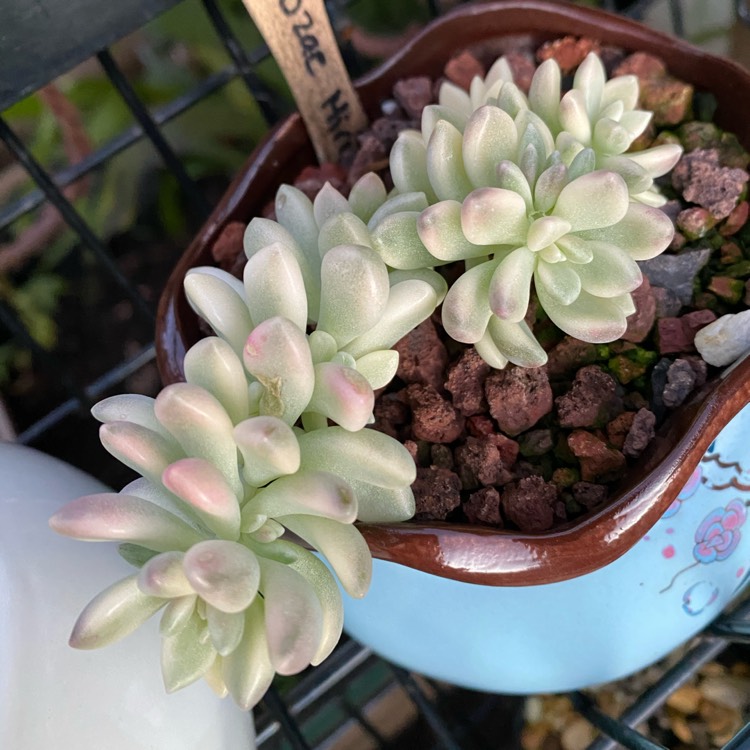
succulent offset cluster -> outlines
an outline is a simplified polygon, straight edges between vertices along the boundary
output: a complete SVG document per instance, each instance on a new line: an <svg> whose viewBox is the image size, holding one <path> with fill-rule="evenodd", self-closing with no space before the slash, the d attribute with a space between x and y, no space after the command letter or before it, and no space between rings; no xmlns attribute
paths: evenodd
<svg viewBox="0 0 750 750"><path fill-rule="evenodd" d="M342 604L336 579L351 596L364 596L372 573L369 549L352 522L399 522L413 515L415 465L406 449L390 437L365 428L372 420L374 392L394 378L399 361L393 345L442 305L444 329L457 341L473 344L490 365L540 366L547 357L525 321L533 283L540 305L561 329L588 342L608 342L622 334L641 275L636 262L659 254L672 239L672 224L659 209L653 179L672 168L680 149L669 145L635 153L624 153L648 123L649 114L635 109L639 88L632 76L607 82L599 59L591 55L577 72L572 90L560 97L560 70L550 61L539 67L527 98L514 84L509 66L500 58L484 80L475 79L468 94L447 83L437 104L425 108L421 131L402 132L391 153L392 194L374 173L363 176L346 198L327 184L312 202L296 188L282 185L275 200L276 220L252 219L243 238L247 261L242 281L216 268L194 268L184 280L188 301L217 334L195 344L184 357L186 382L167 386L156 399L126 395L105 400L94 408L105 448L142 476L121 491L78 498L53 517L50 524L60 533L90 541L118 540L122 556L140 570L98 595L81 614L70 641L75 647L94 648L119 640L161 609L164 684L174 691L204 676L219 695L231 694L239 705L251 708L262 696L276 672L289 675L323 660L337 643L342 627ZM450 287L434 267L462 261L467 271ZM298 543L284 538L288 530L329 564Z"/></svg>
<svg viewBox="0 0 750 750"><path fill-rule="evenodd" d="M446 332L458 341L472 344L493 367L503 367L508 361L529 367L543 365L547 357L524 321L528 309L532 279L540 306L560 329L577 338L597 344L615 340L626 331L626 317L634 311L630 294L642 281L636 261L649 259L666 249L673 235L672 222L654 206L662 201L652 182L673 167L681 153L681 147L670 144L628 154L624 153L648 125L650 113L634 109L638 96L637 78L629 75L607 81L602 62L592 52L577 70L572 89L561 96L561 75L557 63L549 59L535 71L528 98L514 85L509 68L502 59L492 67L486 80L475 79L468 94L450 84L443 84L439 104L425 108L421 131L402 132L390 155L391 170L397 190L408 194L422 190L432 202L418 220L418 236L437 262L465 261L467 270L448 292L441 312ZM390 262L397 267L413 267L415 259L406 254Z"/></svg>

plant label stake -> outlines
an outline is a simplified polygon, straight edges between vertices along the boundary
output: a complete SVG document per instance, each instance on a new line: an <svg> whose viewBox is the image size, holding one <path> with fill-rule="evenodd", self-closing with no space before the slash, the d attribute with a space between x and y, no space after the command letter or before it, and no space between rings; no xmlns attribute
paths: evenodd
<svg viewBox="0 0 750 750"><path fill-rule="evenodd" d="M357 149L356 135L367 125L367 117L350 80L339 51L323 0L242 0L245 6L267 43L274 57L281 68L291 89L314 146L319 163L338 162Z"/></svg>

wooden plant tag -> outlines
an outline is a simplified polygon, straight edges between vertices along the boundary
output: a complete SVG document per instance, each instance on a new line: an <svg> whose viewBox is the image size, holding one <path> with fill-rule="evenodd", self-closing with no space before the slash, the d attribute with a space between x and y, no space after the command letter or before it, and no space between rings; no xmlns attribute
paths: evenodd
<svg viewBox="0 0 750 750"><path fill-rule="evenodd" d="M357 133L367 126L367 118L344 65L324 4L324 0L242 0L245 6L266 41L271 52L282 70L291 89L314 146L319 163L338 162L357 150Z"/></svg>

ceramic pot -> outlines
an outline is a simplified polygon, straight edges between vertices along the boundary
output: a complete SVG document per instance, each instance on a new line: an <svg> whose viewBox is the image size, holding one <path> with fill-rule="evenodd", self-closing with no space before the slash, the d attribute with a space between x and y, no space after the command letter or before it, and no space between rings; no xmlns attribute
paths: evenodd
<svg viewBox="0 0 750 750"><path fill-rule="evenodd" d="M750 459L743 456L741 435L750 420L750 363L749 359L706 387L672 415L608 506L550 533L530 534L443 523L416 523L360 526L377 561L372 590L362 602L347 602L347 631L386 656L409 667L469 687L506 692L567 689L615 678L651 662L697 631L727 604L744 577L748 534L742 535L748 487L741 476ZM527 35L537 42L570 34L589 36L631 50L659 54L674 75L717 97L716 123L736 133L745 146L750 148L750 76L743 68L631 21L596 10L532 0L513 0L462 7L432 24L390 60L356 85L369 115L374 117L397 79L415 75L438 76L452 53L511 35ZM165 383L182 379L183 352L200 337L196 319L186 302L181 283L188 268L211 263L210 249L228 221L249 222L273 196L277 188L315 160L299 116L294 115L280 124L253 154L214 213L174 270L161 301L157 335L158 363ZM728 463L737 476L713 476ZM694 494L688 498L698 470L704 471Z"/></svg>
<svg viewBox="0 0 750 750"><path fill-rule="evenodd" d="M98 651L77 651L68 646L68 638L78 614L97 592L133 572L110 545L86 544L53 533L47 521L66 502L81 495L109 491L102 484L69 465L24 446L0 442L0 747L30 750L57 748L106 748L113 750L220 750L255 747L252 714L240 712L232 702L219 700L203 681L173 695L166 695L160 676L158 623L155 619L118 643Z"/></svg>

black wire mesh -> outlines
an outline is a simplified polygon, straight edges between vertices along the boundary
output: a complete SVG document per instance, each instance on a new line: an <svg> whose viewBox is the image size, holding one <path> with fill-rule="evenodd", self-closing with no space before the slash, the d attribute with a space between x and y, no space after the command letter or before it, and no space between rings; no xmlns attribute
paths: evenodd
<svg viewBox="0 0 750 750"><path fill-rule="evenodd" d="M325 664L305 674L292 689L272 688L255 714L260 748L302 750L331 747L351 734L350 747L431 747L448 749L517 747L523 699L459 691L431 682L385 662L353 641L345 641ZM100 274L109 279L132 305L133 314L149 326L153 325L154 301L146 298L120 268L112 251L94 231L65 194L65 189L103 166L115 156L144 139L151 143L178 184L193 215L200 219L209 213L211 202L163 133L162 127L235 79L241 80L269 125L278 120L286 107L257 73L257 66L269 56L264 45L244 50L215 0L201 0L207 16L231 60L224 69L208 75L188 91L149 112L107 46L92 51L136 122L71 166L49 173L4 119L0 117L0 138L35 182L36 189L0 208L0 233L47 202L56 208L76 237L79 251L89 250ZM22 425L17 438L22 443L38 445L55 454L54 429L69 418L81 419L92 403L148 366L153 366L154 346L148 342L95 378L82 379L66 361L38 344L19 313L0 299L0 324L33 357L36 367L53 374L62 397L41 415ZM618 720L606 715L583 693L570 694L574 707L603 734L588 750L610 750L618 745L637 750L662 747L635 730L705 663L717 657L731 643L750 643L750 602L717 620L703 635L697 644L655 684L645 691ZM629 3L604 2L609 8L641 16L652 0ZM400 742L376 709L386 702L391 720L395 712L405 718L398 727ZM725 750L750 748L750 723L725 746ZM669 0L674 32L684 33L683 11L679 0ZM28 81L15 90L3 88L3 106L8 106L30 91ZM427 11L433 16L441 13L438 0L427 0ZM738 10L742 18L748 15L746 3L740 0ZM39 85L62 71L51 66L48 79L34 81ZM153 6L154 14L175 3L165 2ZM362 61L350 59L352 69L362 70ZM119 36L102 32L108 44ZM132 30L123 21L120 35ZM341 3L330 9L339 12Z"/></svg>

